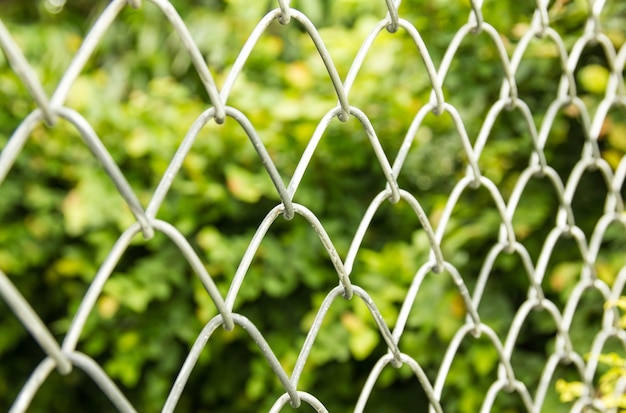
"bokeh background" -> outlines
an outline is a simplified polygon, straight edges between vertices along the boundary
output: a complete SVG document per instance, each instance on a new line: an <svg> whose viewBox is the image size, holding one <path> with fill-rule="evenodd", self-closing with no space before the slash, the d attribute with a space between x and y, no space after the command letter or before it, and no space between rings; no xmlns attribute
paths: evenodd
<svg viewBox="0 0 626 413"><path fill-rule="evenodd" d="M61 119L55 127L38 126L0 189L0 267L10 278L61 340L97 269L133 216L72 125ZM140 9L124 8L71 89L67 104L89 120L145 206L192 122L211 105L186 51L158 8L146 0ZM140 411L159 411L198 331L218 312L176 247L160 233L149 242L137 237L117 267L82 333L78 349L95 358ZM157 216L177 227L193 245L224 295L258 224L279 199L251 143L235 121L204 127ZM259 41L227 101L249 117L285 180L290 177L319 120L336 104L336 96L312 40L296 21L284 26L275 22ZM277 221L263 241L235 303L235 310L247 316L261 331L289 373L306 335L325 294L337 284L337 275L314 231L303 218ZM386 185L361 125L355 120L331 123L294 198L317 215L344 258L357 226L372 198ZM370 369L387 350L369 313L359 301L335 301L313 348L298 388L314 393L332 412L352 411ZM203 352L180 401L178 412L266 412L284 390L248 335L238 327L233 332L218 330ZM370 118L389 158L393 158L416 112L429 101L430 85L424 66L409 36L401 32L379 36L348 96ZM377 214L360 249L351 279L370 293L388 324L392 327L416 270L428 259L429 243L409 204L385 205ZM2 1L0 16L50 94L107 2L80 1ZM435 227L454 185L464 176L467 164L461 141L450 116L427 115L399 179L400 187L415 194ZM177 0L173 2L205 57L219 87L261 16L278 5L275 1L223 0ZM449 276L431 276L425 280L399 346L434 379L445 349L466 316L463 301ZM446 100L458 109L473 143L491 105L497 100L504 73L495 46L486 34L476 34L462 42L443 87ZM442 245L443 257L459 269L471 291L489 249L497 240L500 218L486 189L465 192L448 224ZM385 1L313 0L291 2L314 21L343 79L368 32L386 15ZM462 345L446 381L442 406L449 412L476 412L496 374L498 355L486 338ZM478 165L507 198L532 152L532 141L518 112L504 112L495 124ZM44 354L4 302L0 302L0 410L6 410ZM468 0L404 0L399 14L417 27L437 67L457 30L467 22L471 9ZM562 69L554 42L536 38L527 51L516 76L520 96L531 108L538 126L555 97ZM528 290L528 278L516 256L500 255L478 312L502 339ZM53 373L34 398L30 411L111 411L112 405L85 374L76 369L68 377ZM516 235L536 263L548 231L554 227L558 200L548 180L536 180L526 189L513 223ZM556 328L541 312L527 321L512 360L516 374L533 392L554 341ZM384 370L367 407L371 412L426 411L426 398L408 367ZM545 148L546 158L564 182L581 155L584 139L579 113L567 107L558 114ZM36 105L0 53L0 148ZM573 240L560 240L554 251L542 287L561 310L581 271L582 260ZM484 1L484 19L499 31L510 55L531 22L535 1ZM578 93L592 114L603 97L609 73L607 59L600 45L587 47L575 72ZM572 205L577 224L589 237L603 209L607 188L599 172L584 175ZM569 50L582 33L589 14L587 1L557 0L550 3L550 22ZM596 291L584 296L570 333L579 354L588 352L603 312L602 297ZM626 117L623 108L610 111L598 140L602 157L615 169L626 152ZM623 227L610 228L595 266L599 277L610 285L625 262L626 235ZM601 26L617 50L626 40L626 2L607 1ZM552 385L544 411L569 411ZM520 412L517 397L498 397L496 412ZM559 368L557 378L580 379L573 369Z"/></svg>

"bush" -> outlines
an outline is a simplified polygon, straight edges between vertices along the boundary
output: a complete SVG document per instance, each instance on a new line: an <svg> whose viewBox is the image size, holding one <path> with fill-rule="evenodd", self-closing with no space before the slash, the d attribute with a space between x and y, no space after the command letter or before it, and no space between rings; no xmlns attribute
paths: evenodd
<svg viewBox="0 0 626 413"><path fill-rule="evenodd" d="M135 221L132 212L70 122L61 118L53 127L38 123L0 189L0 266L59 340L63 340L90 283L122 233ZM155 4L145 2L139 10L124 8L69 91L66 106L80 113L98 135L143 205L147 206L190 126L212 105L184 47ZM117 264L81 334L77 349L95 359L141 412L160 409L194 340L218 311L176 245L161 232L150 240L135 236ZM224 297L258 226L280 199L249 137L233 118L220 125L212 121L201 130L155 217L174 226L191 244ZM322 117L338 103L328 74L307 31L294 20L284 27L275 21L256 44L227 100L251 122L285 182L290 178ZM276 219L258 248L234 302L234 310L250 319L261 332L287 372L291 372L323 298L338 284L337 273L315 230L301 215L290 220ZM353 116L347 122L331 119L293 199L306 207L321 221L340 257L345 257L366 208L387 183L361 123ZM416 113L430 101L431 83L411 37L401 31L379 35L349 93L349 102L369 117L388 159L394 159ZM329 309L297 387L318 397L331 412L352 409L373 365L388 349L364 303L337 299ZM180 411L266 411L285 390L249 336L239 326L230 332L217 330L202 353L179 403ZM369 293L388 325L394 325L416 272L429 261L430 243L409 203L385 203L376 213L355 259L350 279ZM4 22L51 95L103 7L85 1L69 2L58 15L20 2L8 3ZM454 187L466 175L467 157L451 116L427 114L398 178L399 186L415 196L436 228ZM175 4L220 87L226 82L241 48L260 19L275 3L213 0L205 4L181 0ZM402 351L416 359L433 382L446 348L466 318L466 307L449 274L425 278L399 345ZM504 70L492 41L484 32L467 38L459 48L443 87L446 101L458 108L472 144L500 90ZM463 192L444 231L442 253L473 291L487 254L496 243L501 220L490 193L484 187ZM386 13L385 2L337 1L293 2L314 22L341 76L344 80L364 38ZM533 152L528 126L515 110L499 116L477 164L507 200ZM495 377L499 359L492 343L484 338L463 344L447 378L443 398L445 411L476 412ZM0 408L9 406L44 355L5 304L0 304ZM519 258L502 254L495 260L479 314L503 340L529 289L529 279ZM469 5L404 1L399 14L417 27L437 68L455 32L468 20ZM554 223L559 199L545 178L528 186L512 220L516 236L535 262ZM533 109L534 122L539 125L561 74L553 42L539 39L529 50L516 76L520 95ZM110 410L99 389L79 370L64 377L53 372L33 401L32 411L60 411L72 408ZM534 389L557 332L552 319L535 316L518 339L513 364L517 377ZM584 139L578 113L570 107L557 117L543 152L564 183L583 150ZM367 406L375 411L426 409L427 400L408 366L397 370L385 369ZM24 118L37 107L5 59L0 58L0 146L4 147ZM563 308L582 271L582 259L573 242L565 240L555 247L542 285L547 297ZM533 2L486 2L483 17L501 33L510 56L532 18ZM602 211L597 199L607 193L600 173L589 173L581 183L573 205L577 224L589 238ZM600 102L607 65L601 50L594 46L585 54L576 72L581 98L591 109ZM600 278L610 286L624 264L625 229L616 225L607 234L596 267ZM550 18L568 48L581 33L588 14L577 2L554 2ZM599 150L614 171L625 155L623 111L608 116ZM571 332L575 350L584 353L602 315L592 296L576 312L582 321ZM606 30L617 48L624 44L622 18L607 18ZM498 412L519 407L519 400L501 399ZM625 6L613 1L605 16L619 16ZM546 405L558 410L556 391Z"/></svg>

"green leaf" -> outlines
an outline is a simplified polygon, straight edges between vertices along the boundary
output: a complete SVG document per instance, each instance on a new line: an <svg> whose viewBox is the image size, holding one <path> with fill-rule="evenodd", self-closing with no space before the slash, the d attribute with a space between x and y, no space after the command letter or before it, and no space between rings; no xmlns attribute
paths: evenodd
<svg viewBox="0 0 626 413"><path fill-rule="evenodd" d="M226 183L229 190L238 200L249 203L256 203L264 195L270 194L272 190L271 180L269 183L264 173L254 173L250 171L233 164L229 164L225 167Z"/></svg>
<svg viewBox="0 0 626 413"><path fill-rule="evenodd" d="M357 360L363 360L369 356L377 345L379 341L379 332L371 327L362 320L352 313L344 313L341 318L342 323L350 333L349 343L349 347L352 354Z"/></svg>

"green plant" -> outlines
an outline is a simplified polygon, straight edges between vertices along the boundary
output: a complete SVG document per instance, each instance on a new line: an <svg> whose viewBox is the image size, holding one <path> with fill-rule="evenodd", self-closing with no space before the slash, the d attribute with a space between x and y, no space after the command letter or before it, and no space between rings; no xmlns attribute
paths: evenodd
<svg viewBox="0 0 626 413"><path fill-rule="evenodd" d="M38 125L0 189L0 266L61 340L96 271L119 236L134 218L70 122L61 120L53 127ZM71 89L66 105L82 114L98 134L145 206L148 201L190 125L211 104L186 52L157 7L145 0L141 10L124 9ZM118 264L81 336L78 349L96 359L142 412L160 409L187 352L201 329L218 312L174 244L159 233L153 240L135 239ZM255 229L279 199L250 141L233 118L220 125L209 123L200 133L157 216L180 230L199 254L222 294L226 293ZM294 20L287 27L274 22L255 47L227 102L249 118L286 182L323 115L336 105L336 96L310 36ZM300 216L291 221L278 220L261 243L235 303L235 310L249 317L263 333L289 373L325 294L338 283L336 274L314 230ZM386 184L360 123L354 118L344 123L333 119L294 198L317 215L344 258L355 231L370 201ZM350 93L350 103L369 115L388 157L393 160L414 116L430 99L431 86L412 39L401 31L381 34L372 47ZM314 347L298 388L315 393L332 412L352 409L369 370L386 349L368 312L357 300L334 302ZM179 405L181 411L247 412L267 410L283 390L244 330L217 331L199 360ZM429 242L409 204L383 206L370 225L352 273L353 282L369 291L387 322L392 326L417 269L428 260ZM87 1L69 2L58 15L16 0L3 7L3 19L50 94L103 6ZM398 179L400 186L415 195L435 226L454 186L464 174L468 162L450 115L428 114ZM233 1L179 1L175 4L221 87L255 24L275 2ZM465 306L448 273L424 280L418 302L429 304L412 312L400 344L402 351L415 357L433 381L444 349L465 317ZM484 33L466 38L443 85L446 101L458 107L472 141L499 92L503 70L492 42ZM489 193L484 188L464 193L447 227L442 247L444 258L460 270L471 290L485 257L497 238L499 218ZM343 80L365 36L387 14L384 1L292 1L314 20ZM478 164L507 198L533 150L526 127L516 112L505 112L497 121ZM4 303L0 303L0 410L5 410L43 355ZM454 364L447 381L446 411L476 412L499 364L494 348L480 339ZM516 256L501 255L495 263L487 297L478 308L483 321L503 337L529 287L527 275ZM437 66L456 30L468 21L470 3L403 1L399 14L417 26ZM513 221L516 236L536 261L559 202L547 180L537 180L526 192ZM110 405L81 372L65 377L54 375L36 395L32 411L87 409L106 411ZM559 72L553 44L538 40L518 73L520 94L534 108L544 108L553 96ZM580 155L583 139L577 112L565 109L555 123L544 151L563 181ZM368 407L376 411L401 410L410 403L425 407L426 399L408 368L384 370ZM36 105L0 54L0 148ZM534 2L485 1L484 15L506 39L510 54L531 17ZM563 304L581 269L580 257L571 243L555 249L544 287L552 300ZM536 381L542 357L557 329L548 322L533 320L539 333L530 332L521 338L515 368L522 378ZM579 36L587 16L578 2L558 1L551 7L551 17L568 47ZM624 156L624 117L616 112L607 123L601 154L614 169ZM597 71L599 50L592 49L579 70L585 102L598 101ZM624 233L617 230L599 273L608 284L623 264ZM578 224L590 234L598 204L596 198L582 198L576 209ZM595 314L593 306L585 306L578 344L591 334ZM623 44L622 25L608 28L616 48ZM603 186L600 176L592 174L580 193ZM519 402L502 401L501 412ZM614 17L625 7L613 1Z"/></svg>

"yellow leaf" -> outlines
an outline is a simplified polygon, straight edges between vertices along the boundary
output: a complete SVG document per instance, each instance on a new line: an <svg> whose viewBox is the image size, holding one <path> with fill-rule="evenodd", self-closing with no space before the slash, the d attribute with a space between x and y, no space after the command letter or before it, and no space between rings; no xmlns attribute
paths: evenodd
<svg viewBox="0 0 626 413"><path fill-rule="evenodd" d="M306 90L312 87L314 82L311 71L307 65L303 62L295 62L287 65L285 69L285 77L289 84L294 87L300 90Z"/></svg>
<svg viewBox="0 0 626 413"><path fill-rule="evenodd" d="M68 277L80 275L81 271L85 266L82 260L75 258L68 257L64 257L54 262L54 269L59 275Z"/></svg>
<svg viewBox="0 0 626 413"><path fill-rule="evenodd" d="M578 81L581 86L590 92L596 94L602 94L605 92L609 76L609 70L603 66L596 64L592 64L582 68L579 72L577 78Z"/></svg>
<svg viewBox="0 0 626 413"><path fill-rule="evenodd" d="M119 301L114 297L110 295L104 295L99 298L97 305L98 311L102 318L109 319L113 317L117 312L119 308Z"/></svg>
<svg viewBox="0 0 626 413"><path fill-rule="evenodd" d="M621 124L613 124L608 132L607 138L609 143L612 147L626 153L626 125L619 123Z"/></svg>
<svg viewBox="0 0 626 413"><path fill-rule="evenodd" d="M575 400L580 397L583 393L584 389L584 383L576 381L574 382L568 382L562 379L558 379L556 383L556 389L560 396L560 400L563 402L570 402Z"/></svg>

